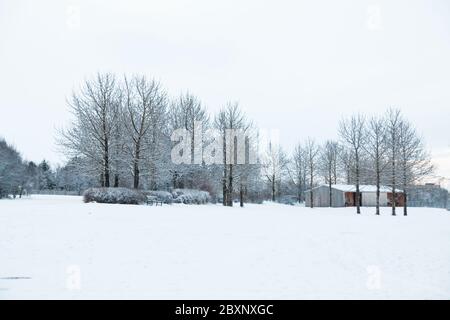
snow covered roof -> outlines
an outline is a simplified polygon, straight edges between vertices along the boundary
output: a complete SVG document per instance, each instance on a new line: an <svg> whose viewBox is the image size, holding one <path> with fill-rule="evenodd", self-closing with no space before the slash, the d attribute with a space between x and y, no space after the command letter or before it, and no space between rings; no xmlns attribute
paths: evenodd
<svg viewBox="0 0 450 320"><path fill-rule="evenodd" d="M336 185L332 185L332 188L343 192L356 192L356 185L337 184ZM360 185L360 192L371 193L376 192L377 188L375 185ZM391 192L393 188L386 186L380 186L380 192L384 193ZM330 187L327 185L320 185L320 186L313 188L313 190L322 187ZM396 188L396 192L404 192L401 190Z"/></svg>

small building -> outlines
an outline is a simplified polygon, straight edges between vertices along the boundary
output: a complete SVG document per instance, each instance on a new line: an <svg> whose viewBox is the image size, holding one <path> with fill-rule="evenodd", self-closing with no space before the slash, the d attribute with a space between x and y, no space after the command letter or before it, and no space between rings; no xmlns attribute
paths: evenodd
<svg viewBox="0 0 450 320"><path fill-rule="evenodd" d="M351 207L356 206L356 187L353 185L346 185L339 184L335 185L332 185L332 207ZM311 191L313 194L313 201L314 207L330 207L330 191L328 185L321 185L305 192L305 207L311 207ZM372 207L376 207L376 194L377 188L373 185L360 185L360 198L359 196L360 206ZM383 185L380 189L380 206L391 206L393 197L392 193L392 189ZM404 205L404 195L402 190L397 190L396 195L396 205L400 207Z"/></svg>

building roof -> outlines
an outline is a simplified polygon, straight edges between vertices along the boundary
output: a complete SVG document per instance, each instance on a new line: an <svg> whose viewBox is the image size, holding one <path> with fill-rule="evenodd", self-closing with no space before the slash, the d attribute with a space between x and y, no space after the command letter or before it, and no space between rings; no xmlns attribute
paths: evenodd
<svg viewBox="0 0 450 320"><path fill-rule="evenodd" d="M356 192L356 185L336 184L336 185L332 185L332 189L338 190L344 192ZM375 185L360 185L360 192L368 193L372 193L376 192L377 188ZM386 193L392 191L392 188L387 186L380 186L380 192ZM312 189L313 190L323 187L329 188L329 185L321 185ZM401 190L396 188L396 192L400 192L398 193L404 192ZM307 190L306 192L310 191L311 190Z"/></svg>

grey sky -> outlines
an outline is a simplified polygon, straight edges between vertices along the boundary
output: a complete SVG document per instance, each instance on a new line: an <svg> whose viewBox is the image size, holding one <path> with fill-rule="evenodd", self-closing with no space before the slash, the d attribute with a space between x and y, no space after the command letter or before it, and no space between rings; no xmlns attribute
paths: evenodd
<svg viewBox="0 0 450 320"><path fill-rule="evenodd" d="M65 99L84 79L98 71L125 73L139 72L159 79L173 96L187 89L199 96L213 113L230 100L238 100L245 111L260 127L280 129L282 141L288 150L298 141L309 136L322 140L336 137L338 120L344 115L359 111L369 114L382 112L390 106L400 107L410 120L414 121L425 138L439 166L438 174L450 177L450 2L445 0L401 1L230 1L193 0L161 1L58 1L0 0L0 135L16 145L26 158L33 160L48 159L55 163L62 160L54 145L55 129L67 123L69 116Z"/></svg>

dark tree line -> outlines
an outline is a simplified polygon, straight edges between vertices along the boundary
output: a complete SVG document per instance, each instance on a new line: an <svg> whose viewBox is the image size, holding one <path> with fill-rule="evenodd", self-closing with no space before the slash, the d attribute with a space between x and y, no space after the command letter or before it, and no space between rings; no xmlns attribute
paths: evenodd
<svg viewBox="0 0 450 320"><path fill-rule="evenodd" d="M63 189L65 187L60 184L59 168L58 170L53 170L48 162L44 160L38 164L31 161L25 161L20 154L14 147L10 145L4 140L0 140L0 198L9 196L14 197L20 197L25 193L40 190L56 190L59 188Z"/></svg>

